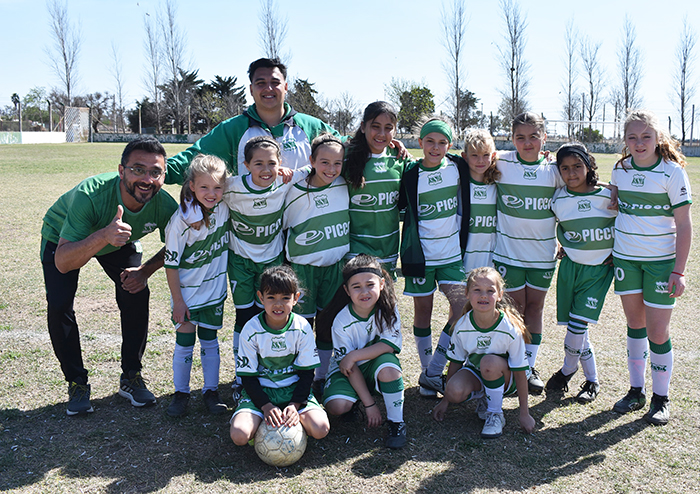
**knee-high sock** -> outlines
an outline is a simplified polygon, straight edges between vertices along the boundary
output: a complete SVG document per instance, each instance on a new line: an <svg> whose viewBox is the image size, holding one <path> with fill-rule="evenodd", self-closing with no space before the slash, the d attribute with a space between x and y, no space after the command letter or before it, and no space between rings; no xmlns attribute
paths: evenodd
<svg viewBox="0 0 700 494"><path fill-rule="evenodd" d="M593 346L590 341L590 331L586 331L585 338L581 352L580 363L587 381L598 382L597 369L595 355L593 348Z"/></svg>
<svg viewBox="0 0 700 494"><path fill-rule="evenodd" d="M176 332L176 342L173 355L173 381L176 392L190 393L190 376L192 364L193 352L195 337L195 333L184 333Z"/></svg>
<svg viewBox="0 0 700 494"><path fill-rule="evenodd" d="M413 328L416 345L422 369L427 369L432 356L432 347L431 328L417 328L415 325Z"/></svg>
<svg viewBox="0 0 700 494"><path fill-rule="evenodd" d="M649 341L650 353L650 358L652 382L652 388L654 393L660 396L668 396L673 364L673 353L670 339L659 346Z"/></svg>
<svg viewBox="0 0 700 494"><path fill-rule="evenodd" d="M531 334L531 343L525 345L526 349L526 355L528 359L528 362L531 368L534 368L540 344L541 344L542 336L541 334Z"/></svg>
<svg viewBox="0 0 700 494"><path fill-rule="evenodd" d="M214 339L206 340L200 338L201 356L201 361L204 380L204 384L202 390L204 392L208 390L217 390L219 382L220 357L219 344L218 339L215 337Z"/></svg>
<svg viewBox="0 0 700 494"><path fill-rule="evenodd" d="M427 375L432 376L436 376L442 374L447 361L446 353L451 339L450 332L451 325L449 322L442 331L439 338L438 344L427 368Z"/></svg>
<svg viewBox="0 0 700 494"><path fill-rule="evenodd" d="M567 331L564 341L564 349L565 355L562 369L562 373L567 376L571 375L577 371L585 338L587 326L586 323L578 320L571 319L568 324Z"/></svg>
<svg viewBox="0 0 700 494"><path fill-rule="evenodd" d="M648 356L648 344L646 328L635 329L628 327L627 345L628 361L628 368L630 376L630 383L631 387L641 387L644 391L645 383L645 375L646 363Z"/></svg>
<svg viewBox="0 0 700 494"><path fill-rule="evenodd" d="M403 422L404 388L402 376L397 379L397 380L388 382L379 382L379 387L385 403L387 416L387 420L394 422Z"/></svg>
<svg viewBox="0 0 700 494"><path fill-rule="evenodd" d="M483 380L485 394L488 402L487 411L489 412L502 413L502 407L504 391L505 380L503 376L493 381Z"/></svg>

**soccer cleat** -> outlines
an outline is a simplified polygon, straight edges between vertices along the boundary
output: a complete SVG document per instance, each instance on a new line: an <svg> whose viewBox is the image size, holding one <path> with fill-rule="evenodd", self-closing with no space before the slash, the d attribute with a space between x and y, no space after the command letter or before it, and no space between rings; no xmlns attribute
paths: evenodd
<svg viewBox="0 0 700 494"><path fill-rule="evenodd" d="M600 388L599 383L586 380L581 386L580 390L576 397L577 403L585 404L593 402L596 398L599 392Z"/></svg>
<svg viewBox="0 0 700 494"><path fill-rule="evenodd" d="M476 409L476 413L480 420L486 420L487 416L488 403L487 399L485 395L477 399Z"/></svg>
<svg viewBox="0 0 700 494"><path fill-rule="evenodd" d="M528 387L529 393L533 395L537 395L541 394L544 388L544 384L539 375L538 371L533 367L530 374L528 378Z"/></svg>
<svg viewBox="0 0 700 494"><path fill-rule="evenodd" d="M188 404L190 397L190 393L180 392L176 391L170 404L167 409L166 413L172 417L178 417L182 416L186 414Z"/></svg>
<svg viewBox="0 0 700 494"><path fill-rule="evenodd" d="M573 374L567 376L563 374L562 370L558 370L557 372L553 374L551 378L547 381L546 388L547 392L564 392L568 391L568 384Z"/></svg>
<svg viewBox="0 0 700 494"><path fill-rule="evenodd" d="M502 431L505 424L505 420L504 416L502 412L487 412L484 426L481 433L481 437L488 439L500 437L502 435Z"/></svg>
<svg viewBox="0 0 700 494"><path fill-rule="evenodd" d="M72 380L69 385L69 399L66 412L68 416L74 416L80 414L92 413L94 411L90 401L90 394L91 388L89 384L80 384Z"/></svg>
<svg viewBox="0 0 700 494"><path fill-rule="evenodd" d="M153 405L156 403L156 399L152 393L147 388L144 379L139 371L130 371L127 378L123 373L120 382L119 395L130 400L132 405L136 407L141 407Z"/></svg>
<svg viewBox="0 0 700 494"><path fill-rule="evenodd" d="M232 385L233 392L232 390L233 407L236 409L242 397L243 385L236 382Z"/></svg>
<svg viewBox="0 0 700 494"><path fill-rule="evenodd" d="M207 408L210 414L215 415L219 415L226 412L228 409L225 403L223 403L217 390L206 390L203 395L203 401Z"/></svg>
<svg viewBox="0 0 700 494"><path fill-rule="evenodd" d="M312 383L311 389L314 396L320 404L322 403L323 395L324 391L325 379L314 379Z"/></svg>
<svg viewBox="0 0 700 494"><path fill-rule="evenodd" d="M388 429L388 435L386 441L386 447L393 449L399 449L404 447L407 441L406 433L407 429L405 422L397 422L387 421Z"/></svg>
<svg viewBox="0 0 700 494"><path fill-rule="evenodd" d="M641 387L631 387L627 394L621 399L614 404L613 411L623 414L640 409L646 404L646 398Z"/></svg>
<svg viewBox="0 0 700 494"><path fill-rule="evenodd" d="M650 407L648 412L644 417L647 422L653 425L664 425L668 423L670 418L670 413L669 406L670 402L667 396L661 396L654 393L650 401Z"/></svg>
<svg viewBox="0 0 700 494"><path fill-rule="evenodd" d="M419 377L419 383L421 387L438 392L444 395L445 385L445 379L443 374L436 376L428 376L426 370L423 370Z"/></svg>
<svg viewBox="0 0 700 494"><path fill-rule="evenodd" d="M419 386L419 394L421 397L428 398L436 398L437 396L437 392L432 389L426 388L422 386Z"/></svg>

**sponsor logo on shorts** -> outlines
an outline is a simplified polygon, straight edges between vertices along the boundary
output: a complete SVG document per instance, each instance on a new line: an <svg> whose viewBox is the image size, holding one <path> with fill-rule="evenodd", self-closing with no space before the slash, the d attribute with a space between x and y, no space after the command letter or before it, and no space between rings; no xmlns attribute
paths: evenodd
<svg viewBox="0 0 700 494"><path fill-rule="evenodd" d="M327 195L323 194L314 197L315 204L317 208L324 208L329 206L329 201Z"/></svg>
<svg viewBox="0 0 700 494"><path fill-rule="evenodd" d="M593 297L588 297L587 300L586 304L585 304L587 308L595 310L598 306L598 299L597 299Z"/></svg>
<svg viewBox="0 0 700 494"><path fill-rule="evenodd" d="M215 315L217 315L218 316L223 314L223 307L224 309L223 303L215 308Z"/></svg>
<svg viewBox="0 0 700 494"><path fill-rule="evenodd" d="M509 195L503 195L502 198L503 202L506 207L517 209L524 206L523 200L515 196Z"/></svg>
<svg viewBox="0 0 700 494"><path fill-rule="evenodd" d="M428 178L428 185L430 186L434 186L442 184L443 180L441 174L441 172L437 171L439 172L430 173L427 178Z"/></svg>
<svg viewBox="0 0 700 494"><path fill-rule="evenodd" d="M144 227L142 231L143 234L147 234L152 232L156 230L157 226L157 224L152 222L148 222L144 224Z"/></svg>
<svg viewBox="0 0 700 494"><path fill-rule="evenodd" d="M578 211L581 212L586 212L591 211L591 202L587 199L583 199L578 202Z"/></svg>
<svg viewBox="0 0 700 494"><path fill-rule="evenodd" d="M523 174L523 178L527 180L536 180L537 178L537 174L536 170L525 169Z"/></svg>
<svg viewBox="0 0 700 494"><path fill-rule="evenodd" d="M662 281L657 281L656 284L655 292L660 294L664 294L668 293L668 282Z"/></svg>
<svg viewBox="0 0 700 494"><path fill-rule="evenodd" d="M547 280L551 280L553 277L554 271L548 271L544 273L543 272L542 278Z"/></svg>
<svg viewBox="0 0 700 494"><path fill-rule="evenodd" d="M632 178L631 185L637 187L643 187L645 182L645 176L641 174L634 174Z"/></svg>
<svg viewBox="0 0 700 494"><path fill-rule="evenodd" d="M484 336L479 336L477 339L477 349L483 350L489 348L491 344L491 336L486 335Z"/></svg>
<svg viewBox="0 0 700 494"><path fill-rule="evenodd" d="M480 186L476 186L478 187L474 187L473 194L473 198L477 200L486 200L487 198L487 191L486 187Z"/></svg>
<svg viewBox="0 0 700 494"><path fill-rule="evenodd" d="M283 335L282 337L276 337L271 339L271 350L279 352L282 351L286 351L287 349L287 344L286 339Z"/></svg>
<svg viewBox="0 0 700 494"><path fill-rule="evenodd" d="M253 205L253 209L263 209L267 207L267 203L266 198L260 198L262 199L258 199L254 200Z"/></svg>

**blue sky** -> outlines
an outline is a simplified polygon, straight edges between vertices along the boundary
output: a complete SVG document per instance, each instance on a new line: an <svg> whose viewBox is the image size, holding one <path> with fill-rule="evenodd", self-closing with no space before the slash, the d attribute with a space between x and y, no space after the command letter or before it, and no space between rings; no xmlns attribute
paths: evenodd
<svg viewBox="0 0 700 494"><path fill-rule="evenodd" d="M334 98L348 91L362 109L373 100L384 99L384 87L394 77L424 82L432 91L439 109L449 91L443 66L447 54L441 44L441 3L412 0L335 2L310 0L277 0L281 13L290 19L285 49L291 53L289 76L309 79L324 98ZM616 82L616 55L625 14L631 15L645 67L641 88L644 106L656 112L663 121L678 119L672 98L675 55L682 19L687 14L693 28L700 32L700 4L692 0L624 2L617 0L575 2L540 0L520 3L528 21L526 57L531 66L530 108L552 119L560 119L562 105L560 92L565 75L563 39L566 21L572 17L580 33L602 43L601 52L609 90ZM132 102L145 96L142 78L145 62L143 43L143 18L146 13L154 16L158 7L157 0L68 0L69 17L79 24L84 39L78 68L78 93L115 90L110 67L110 44L115 41L121 56L128 100ZM200 77L208 81L216 75L236 77L247 85L246 69L249 63L263 54L258 42L258 2L254 0L178 1L178 23L185 33L190 68L198 68ZM50 42L46 4L41 0L0 0L0 18L4 20L0 36L0 106L11 105L11 93L25 94L34 86L59 86L59 81L49 68L44 49ZM503 24L497 1L474 0L466 2L470 17L467 29L464 71L467 89L475 93L485 113L496 112L501 97L499 91L506 84L497 62L497 45L502 43ZM697 47L696 81L700 81L700 43ZM700 85L695 103L700 117ZM580 77L578 93L582 92L584 80ZM700 135L700 122L694 133Z"/></svg>

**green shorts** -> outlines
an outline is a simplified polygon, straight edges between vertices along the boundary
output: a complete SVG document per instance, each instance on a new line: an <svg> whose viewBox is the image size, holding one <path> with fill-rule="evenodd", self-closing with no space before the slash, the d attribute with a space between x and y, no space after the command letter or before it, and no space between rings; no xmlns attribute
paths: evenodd
<svg viewBox="0 0 700 494"><path fill-rule="evenodd" d="M294 312L306 318L315 317L316 313L325 307L333 298L337 290L343 284L342 271L345 261L342 260L332 266L321 267L291 263L291 266L297 275L300 283L300 289L301 295L297 303L294 307Z"/></svg>
<svg viewBox="0 0 700 494"><path fill-rule="evenodd" d="M675 263L674 259L661 261L649 262L625 260L617 258L613 258L615 281L615 293L619 295L642 293L645 306L656 308L665 308L672 309L675 305L675 299L670 297L668 290L668 280L672 272Z"/></svg>
<svg viewBox="0 0 700 494"><path fill-rule="evenodd" d="M515 267L494 261L494 265L506 282L506 292L514 292L528 287L545 292L549 289L554 273L555 269L542 269Z"/></svg>
<svg viewBox="0 0 700 494"><path fill-rule="evenodd" d="M572 261L565 256L560 262L557 280L557 316L558 324L566 325L571 318L587 322L591 324L597 324L607 293L613 278L613 267L609 265L600 265L594 266L579 264Z"/></svg>
<svg viewBox="0 0 700 494"><path fill-rule="evenodd" d="M359 366L369 390L373 390L380 393L377 377L380 370L386 367L391 367L396 369L401 373L401 366L395 353L385 353L372 360L366 362ZM339 371L330 375L326 381L324 391L324 405L334 399L342 399L355 403L359 397L346 376Z"/></svg>
<svg viewBox="0 0 700 494"><path fill-rule="evenodd" d="M262 387L273 405L283 409L288 405L293 395L295 389L295 385L291 385L283 388L276 388ZM238 406L233 416L244 412L256 415L264 419L264 413L254 405L244 388L241 394L241 398ZM312 392L310 392L305 406L297 412L301 414L312 409L322 409L321 405L317 401Z"/></svg>
<svg viewBox="0 0 700 494"><path fill-rule="evenodd" d="M220 304L195 310L190 310L190 317L186 320L193 324L193 325L208 329L215 330L221 329L223 325L224 302L221 302ZM180 327L180 323L176 323L173 321L176 329Z"/></svg>
<svg viewBox="0 0 700 494"><path fill-rule="evenodd" d="M510 382L505 383L504 390L504 396L509 396L513 395L517 393L517 387L511 371ZM466 371L470 372L478 379L482 386L482 393L484 388L483 379L481 375L480 370L474 367L469 365L465 365L458 372L462 371ZM478 397L478 391L477 394L473 393L468 399L472 399Z"/></svg>
<svg viewBox="0 0 700 494"><path fill-rule="evenodd" d="M466 286L466 276L463 264L461 260L442 266L425 266L425 278L405 277L405 284L404 295L415 297L420 297L432 295L440 284L450 284Z"/></svg>
<svg viewBox="0 0 700 494"><path fill-rule="evenodd" d="M229 251L228 262L228 273L234 305L236 309L246 309L252 307L256 302L259 307L263 306L257 298L256 293L259 288L259 277L267 267L283 264L285 254L281 253L278 257L267 263L258 263Z"/></svg>

